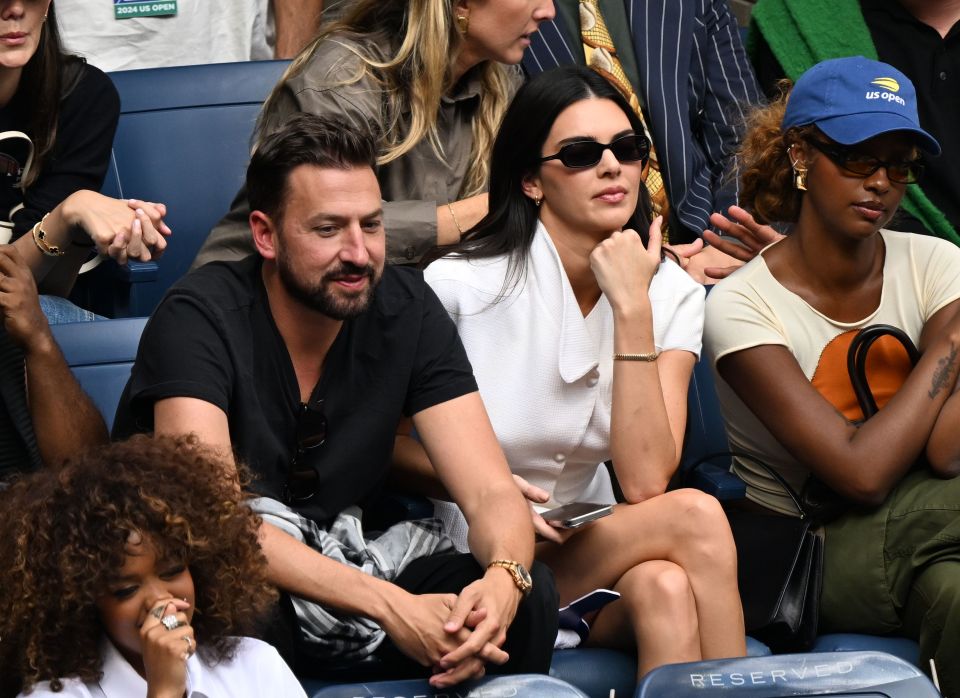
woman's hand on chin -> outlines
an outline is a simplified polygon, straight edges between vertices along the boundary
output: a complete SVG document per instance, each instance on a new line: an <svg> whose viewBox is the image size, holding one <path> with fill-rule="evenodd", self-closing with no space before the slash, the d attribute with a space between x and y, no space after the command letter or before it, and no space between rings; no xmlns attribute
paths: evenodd
<svg viewBox="0 0 960 698"><path fill-rule="evenodd" d="M649 230L649 243L645 246L639 234L632 230L617 231L597 245L590 256L591 267L602 291L615 311L631 312L639 302L649 304L647 292L661 261L662 231L662 217L658 216L652 223Z"/></svg>

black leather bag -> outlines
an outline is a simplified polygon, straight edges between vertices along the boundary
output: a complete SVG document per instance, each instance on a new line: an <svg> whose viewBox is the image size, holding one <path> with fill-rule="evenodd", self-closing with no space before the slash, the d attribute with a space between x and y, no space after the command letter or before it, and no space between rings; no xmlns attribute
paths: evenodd
<svg viewBox="0 0 960 698"><path fill-rule="evenodd" d="M772 467L744 453L725 452L707 456L694 463L686 472L691 473L702 463L721 457L736 457L756 465L777 481L796 507L799 517L795 518L744 509L729 508L727 512L738 553L738 579L747 632L768 645L776 652L808 650L816 637L822 581L823 553L823 524L850 509L850 504L814 476L809 477L800 496ZM920 357L911 339L901 329L888 325L873 325L859 331L848 350L848 371L853 389L865 418L873 416L878 410L866 376L866 360L870 348L879 337L892 336L903 345L914 366Z"/></svg>
<svg viewBox="0 0 960 698"><path fill-rule="evenodd" d="M895 326L879 324L866 327L859 331L852 341L847 353L847 369L852 388L864 417L864 421L877 413L878 408L866 374L866 364L868 352L874 343L882 337L888 336L898 341L904 348L911 362L915 366L921 355L907 333ZM801 494L801 500L805 510L812 519L821 524L829 522L853 508L852 504L836 493L815 476L811 475L805 484Z"/></svg>
<svg viewBox="0 0 960 698"><path fill-rule="evenodd" d="M691 473L702 463L721 457L737 457L757 465L778 482L797 508L799 518L746 509L728 508L727 513L738 554L738 581L747 632L778 653L808 650L816 637L819 615L819 600L822 587L823 541L822 529L813 522L805 510L797 493L774 469L747 454L724 452L707 456L694 463L687 472Z"/></svg>

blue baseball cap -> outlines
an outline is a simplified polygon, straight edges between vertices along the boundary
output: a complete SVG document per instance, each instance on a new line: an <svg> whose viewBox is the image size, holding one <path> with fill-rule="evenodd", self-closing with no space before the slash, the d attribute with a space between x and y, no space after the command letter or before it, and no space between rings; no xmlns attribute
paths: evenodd
<svg viewBox="0 0 960 698"><path fill-rule="evenodd" d="M843 145L852 145L882 134L894 131L906 131L915 134L920 148L936 156L942 150L936 139L920 127L915 88L909 79L901 72L887 64L857 56L827 60L817 64L801 75L790 93L782 123L783 129L814 124L831 139Z"/></svg>

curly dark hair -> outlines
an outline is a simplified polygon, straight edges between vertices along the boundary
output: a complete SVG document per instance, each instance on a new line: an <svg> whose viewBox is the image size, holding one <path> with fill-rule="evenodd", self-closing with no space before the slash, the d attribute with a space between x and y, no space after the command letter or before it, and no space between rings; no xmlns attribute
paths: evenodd
<svg viewBox="0 0 960 698"><path fill-rule="evenodd" d="M803 194L794 187L792 166L787 151L789 146L820 130L813 126L796 127L783 131L781 126L792 82L783 79L778 85L780 92L777 98L767 105L756 108L747 117L745 133L738 155L741 177L740 205L752 213L760 223L797 222Z"/></svg>
<svg viewBox="0 0 960 698"><path fill-rule="evenodd" d="M84 681L98 681L102 674L99 645L104 630L94 601L105 593L110 575L123 566L129 534L136 531L152 542L158 555L185 558L195 585L195 614L192 622L199 651L206 662L215 663L232 657L238 643L232 636L252 634L278 597L266 577L266 562L257 538L260 519L242 504L241 476L193 437L168 438L137 436L93 451L63 465L25 476L0 495L0 660L0 697L31 690L38 681L50 680L53 691L62 689L61 677L77 677Z"/></svg>

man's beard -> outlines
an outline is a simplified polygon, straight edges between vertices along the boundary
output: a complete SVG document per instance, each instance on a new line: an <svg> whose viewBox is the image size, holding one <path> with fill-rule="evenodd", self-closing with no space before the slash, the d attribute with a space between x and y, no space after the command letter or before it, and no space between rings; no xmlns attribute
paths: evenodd
<svg viewBox="0 0 960 698"><path fill-rule="evenodd" d="M310 285L299 278L284 254L280 253L277 258L278 275L285 289L292 297L311 309L336 320L347 320L363 314L370 306L373 300L376 287L379 283L382 275L382 269L378 270L372 265L360 266L347 262L342 263L324 273L317 284ZM366 276L370 280L363 292L352 295L341 295L330 288L339 277L348 276Z"/></svg>

